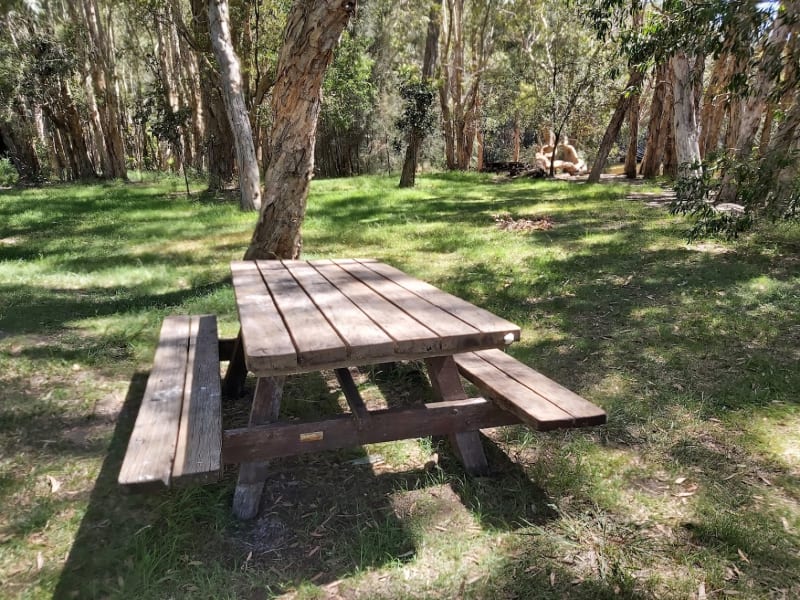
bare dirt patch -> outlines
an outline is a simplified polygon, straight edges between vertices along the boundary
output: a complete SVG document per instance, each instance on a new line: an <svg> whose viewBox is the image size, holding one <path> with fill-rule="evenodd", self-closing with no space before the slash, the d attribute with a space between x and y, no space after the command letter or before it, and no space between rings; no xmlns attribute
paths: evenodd
<svg viewBox="0 0 800 600"><path fill-rule="evenodd" d="M498 228L505 231L523 231L548 230L554 228L554 222L551 218L546 216L536 218L520 217L515 219L509 213L503 213L492 216Z"/></svg>

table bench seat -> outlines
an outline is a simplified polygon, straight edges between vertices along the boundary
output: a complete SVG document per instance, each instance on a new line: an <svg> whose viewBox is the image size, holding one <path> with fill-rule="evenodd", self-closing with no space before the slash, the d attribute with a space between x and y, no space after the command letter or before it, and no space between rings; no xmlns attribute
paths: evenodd
<svg viewBox="0 0 800 600"><path fill-rule="evenodd" d="M501 407L512 413L529 426L540 431L564 428L598 425L606 423L606 413L600 408L500 350L495 349L454 355L460 374Z"/></svg>
<svg viewBox="0 0 800 600"><path fill-rule="evenodd" d="M170 316L164 319L151 372L118 478L120 485L139 490L148 490L190 483L205 483L218 480L222 469L221 454L222 436L219 347L216 317L212 315Z"/></svg>

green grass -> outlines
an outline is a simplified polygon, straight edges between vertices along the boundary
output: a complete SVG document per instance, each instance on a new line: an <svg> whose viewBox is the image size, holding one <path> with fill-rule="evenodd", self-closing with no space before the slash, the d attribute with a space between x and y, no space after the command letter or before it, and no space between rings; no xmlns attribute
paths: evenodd
<svg viewBox="0 0 800 600"><path fill-rule="evenodd" d="M538 434L518 426L489 432L486 446L494 474L491 478L469 478L441 440L414 440L275 462L261 518L238 524L229 515L235 472L216 485L150 496L126 495L115 480L150 365L161 321L167 313L217 313L224 337L238 330L227 263L243 255L255 217L239 213L234 205L196 195L187 201L176 181L0 191L0 590L9 598L268 598L288 593L300 598L525 598L690 598L704 588L707 597L787 598L800 595L800 419L796 397L800 384L800 231L787 226L765 228L738 242L685 243L686 222L643 200L624 199L632 189L623 184L586 185L567 182L504 181L464 174L420 177L416 189L398 190L394 179L371 177L313 182L304 232L305 257L374 256L520 324L523 340L510 349L514 355L607 409L610 424L598 429ZM426 399L430 392L417 364L386 373L365 368L356 381L370 405ZM329 373L299 377L287 386L286 414L307 417L347 406ZM502 213L515 218L552 219L551 230L502 231L492 217ZM225 419L232 424L246 420L246 400L226 403ZM369 453L375 464L353 464Z"/></svg>

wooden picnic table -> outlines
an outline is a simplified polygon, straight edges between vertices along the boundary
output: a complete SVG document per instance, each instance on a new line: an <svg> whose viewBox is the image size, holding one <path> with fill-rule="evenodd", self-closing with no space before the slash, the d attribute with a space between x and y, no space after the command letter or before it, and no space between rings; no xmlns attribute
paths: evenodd
<svg viewBox="0 0 800 600"><path fill-rule="evenodd" d="M467 398L453 355L505 346L520 338L519 327L487 311L372 258L331 260L239 261L232 263L233 283L241 328L226 379L226 389L238 388L248 370L258 377L248 427L223 432L223 462L241 464L233 510L242 519L256 514L266 475L266 461L272 458L390 440L447 434L467 470L476 474L488 469L478 434L478 429L520 422L517 417L484 398ZM424 359L437 402L412 407L367 411L352 378L349 367L406 360ZM277 423L285 375L334 369L352 412L313 423Z"/></svg>

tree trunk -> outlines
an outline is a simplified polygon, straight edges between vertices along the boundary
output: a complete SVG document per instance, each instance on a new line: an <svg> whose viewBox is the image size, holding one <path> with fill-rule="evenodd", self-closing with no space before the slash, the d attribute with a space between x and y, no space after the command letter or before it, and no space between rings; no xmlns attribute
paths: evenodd
<svg viewBox="0 0 800 600"><path fill-rule="evenodd" d="M339 0L296 0L287 19L285 39L279 54L271 105L273 116L270 139L270 161L265 174L265 188L260 215L251 243L245 255L246 259L273 258L298 258L302 246L301 229L304 218L309 183L313 174L313 163L316 129L321 103L321 89L325 72L331 61L342 32L356 9L356 2L343 2Z"/></svg>
<svg viewBox="0 0 800 600"><path fill-rule="evenodd" d="M695 80L695 74L692 66L695 61L690 59L685 52L679 51L669 60L672 68L674 142L676 160L680 175L699 176L699 168L695 165L700 163L699 134L696 107Z"/></svg>
<svg viewBox="0 0 800 600"><path fill-rule="evenodd" d="M597 155L587 181L590 183L596 183L600 181L600 177L605 166L608 155L618 135L626 114L630 109L633 96L633 90L638 89L644 78L644 74L638 70L632 70L629 75L629 79L623 92L618 99L617 105L599 146ZM655 102L655 91L654 93L654 104Z"/></svg>
<svg viewBox="0 0 800 600"><path fill-rule="evenodd" d="M260 178L248 111L244 99L239 61L234 51L230 34L228 0L209 0L208 7L211 40L221 72L223 97L235 144L241 196L240 205L242 210L259 210L261 205Z"/></svg>
<svg viewBox="0 0 800 600"><path fill-rule="evenodd" d="M90 57L90 67L95 93L102 103L98 107L103 130L103 141L105 146L106 160L103 176L109 179L127 179L124 143L122 138L120 105L117 87L113 50L111 46L110 34L104 26L100 17L96 0L84 0L83 5L85 21L91 42L96 50Z"/></svg>
<svg viewBox="0 0 800 600"><path fill-rule="evenodd" d="M219 76L212 67L209 60L212 53L207 6L205 0L191 0L192 22L194 37L198 47L199 61L199 75L204 132L205 155L208 168L208 190L217 191L227 188L233 179L234 169L234 142L219 85Z"/></svg>
<svg viewBox="0 0 800 600"><path fill-rule="evenodd" d="M512 150L512 162L519 162L520 156L521 135L520 130L519 115L515 112L513 127Z"/></svg>
<svg viewBox="0 0 800 600"><path fill-rule="evenodd" d="M640 94L636 92L631 95L630 105L628 112L629 134L629 142L626 154L625 163L625 174L628 179L636 179L637 175L638 141L640 109Z"/></svg>
<svg viewBox="0 0 800 600"><path fill-rule="evenodd" d="M709 82L703 100L701 115L701 124L700 151L703 158L718 148L719 138L727 102L727 94L725 90L732 74L731 67L735 61L728 53L723 53L717 59L712 70Z"/></svg>
<svg viewBox="0 0 800 600"><path fill-rule="evenodd" d="M438 52L438 43L440 31L440 2L437 0L431 4L428 20L428 24L422 69L422 83L428 83L433 75L435 70ZM415 187L415 176L419 158L419 151L428 132L418 130L412 127L410 134L399 184L400 188Z"/></svg>
<svg viewBox="0 0 800 600"><path fill-rule="evenodd" d="M651 102L647 136L644 155L640 167L640 174L645 178L653 178L658 176L663 152L663 141L660 136L665 102L667 93L667 71L666 64L662 63L656 67L654 73L653 94Z"/></svg>

